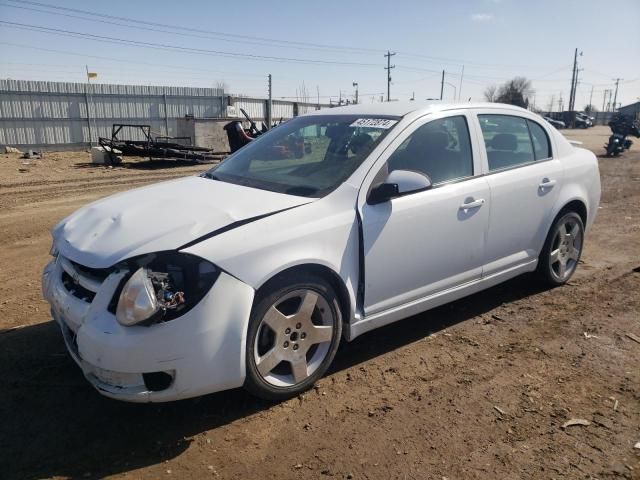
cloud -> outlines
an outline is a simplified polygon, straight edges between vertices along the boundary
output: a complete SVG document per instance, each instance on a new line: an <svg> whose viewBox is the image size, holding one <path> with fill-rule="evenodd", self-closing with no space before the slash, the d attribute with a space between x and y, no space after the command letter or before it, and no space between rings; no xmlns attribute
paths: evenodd
<svg viewBox="0 0 640 480"><path fill-rule="evenodd" d="M493 20L494 16L493 14L482 13L479 13L471 15L471 20L475 22L488 22L492 20Z"/></svg>

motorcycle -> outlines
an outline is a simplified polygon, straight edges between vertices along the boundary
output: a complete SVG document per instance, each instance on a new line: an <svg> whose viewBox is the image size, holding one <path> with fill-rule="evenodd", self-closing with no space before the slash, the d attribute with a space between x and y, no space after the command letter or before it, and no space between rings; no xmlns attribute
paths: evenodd
<svg viewBox="0 0 640 480"><path fill-rule="evenodd" d="M640 139L640 125L639 123L626 116L618 116L613 119L608 124L612 130L612 134L609 138L608 142L605 146L607 156L617 156L632 146L633 142L626 137L632 135Z"/></svg>

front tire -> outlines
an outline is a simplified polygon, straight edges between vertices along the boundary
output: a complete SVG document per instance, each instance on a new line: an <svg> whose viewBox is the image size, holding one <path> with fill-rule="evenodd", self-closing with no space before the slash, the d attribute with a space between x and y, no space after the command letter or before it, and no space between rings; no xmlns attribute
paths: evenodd
<svg viewBox="0 0 640 480"><path fill-rule="evenodd" d="M337 296L330 283L319 276L311 274L295 274L284 276L268 284L258 292L248 327L246 349L246 372L245 387L250 393L270 401L280 401L295 396L308 389L325 373L334 358L339 345L342 329L342 316Z"/></svg>
<svg viewBox="0 0 640 480"><path fill-rule="evenodd" d="M570 211L560 215L554 222L549 232L542 251L538 260L538 273L543 280L553 286L559 286L568 282L576 269L582 253L584 238L584 226L581 218L576 212Z"/></svg>

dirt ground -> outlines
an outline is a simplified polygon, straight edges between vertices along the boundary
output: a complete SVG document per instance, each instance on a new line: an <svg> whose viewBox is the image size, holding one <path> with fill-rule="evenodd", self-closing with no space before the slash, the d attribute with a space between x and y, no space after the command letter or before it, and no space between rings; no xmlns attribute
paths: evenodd
<svg viewBox="0 0 640 480"><path fill-rule="evenodd" d="M640 479L640 414L640 344L632 339L640 336L640 144L620 158L600 158L603 198L596 223L588 238L580 268L568 286L551 290L542 288L531 276L524 276L479 294L367 334L341 347L331 372L309 393L275 406L261 402L238 390L165 405L133 405L105 399L91 388L69 357L40 293L40 273L48 258L51 225L83 204L112 192L202 171L204 166L135 163L126 168L91 167L88 153L51 153L26 165L14 155L0 155L0 379L0 479L71 478L190 478L495 479ZM598 127L585 131L565 131L600 155L609 129ZM590 424L562 427L569 419L586 419Z"/></svg>

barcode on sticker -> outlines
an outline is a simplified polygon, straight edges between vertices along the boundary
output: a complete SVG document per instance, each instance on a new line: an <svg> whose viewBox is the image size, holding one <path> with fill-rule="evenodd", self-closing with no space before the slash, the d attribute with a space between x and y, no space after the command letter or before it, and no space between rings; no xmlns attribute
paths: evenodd
<svg viewBox="0 0 640 480"><path fill-rule="evenodd" d="M397 123L397 120L388 119L368 118L361 118L353 122L350 126L351 127L371 128L388 129Z"/></svg>

